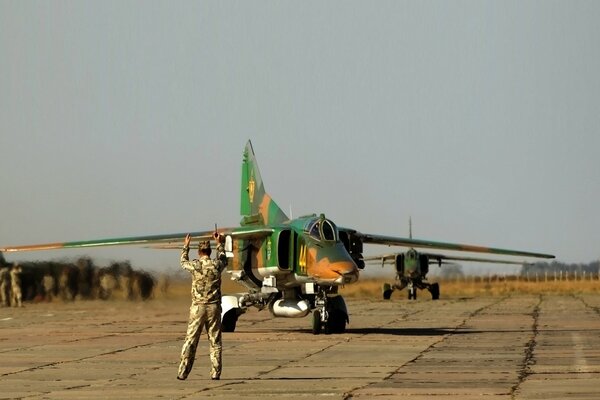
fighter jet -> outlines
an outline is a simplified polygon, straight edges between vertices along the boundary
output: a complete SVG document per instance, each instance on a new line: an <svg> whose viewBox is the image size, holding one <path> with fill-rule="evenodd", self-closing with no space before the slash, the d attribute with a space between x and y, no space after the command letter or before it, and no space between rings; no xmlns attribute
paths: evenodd
<svg viewBox="0 0 600 400"><path fill-rule="evenodd" d="M384 283L382 292L384 300L389 300L394 291L406 288L409 300L416 300L417 296L417 289L427 289L430 293L433 300L438 300L440 296L440 288L438 283L430 283L426 280L430 264L437 264L441 267L444 264L451 264L455 261L524 265L525 261L514 261L484 258L451 256L443 254L436 254L419 252L412 247L408 251L404 252L368 257L363 258L366 263L378 261L383 265L387 263L393 263L396 271L395 283Z"/></svg>
<svg viewBox="0 0 600 400"><path fill-rule="evenodd" d="M260 173L252 145L249 140L243 154L241 188L241 221L239 227L219 228L218 233L226 237L226 249L230 258L228 269L231 278L246 287L246 292L222 296L222 322L225 331L234 331L239 317L250 307L269 309L274 317L306 317L312 312L312 330L314 334L344 332L349 321L349 313L344 300L338 293L338 288L343 285L354 284L359 278L359 271L365 267L362 253L364 244L374 244L391 246L418 247L541 258L554 258L553 255L523 251L484 247L363 233L355 229L339 227L323 214L312 214L293 219L289 218L266 192ZM177 233L44 244L0 247L0 251L7 252L122 245L138 245L165 248L181 248L186 232ZM215 231L211 229L191 233L194 240L213 240Z"/></svg>

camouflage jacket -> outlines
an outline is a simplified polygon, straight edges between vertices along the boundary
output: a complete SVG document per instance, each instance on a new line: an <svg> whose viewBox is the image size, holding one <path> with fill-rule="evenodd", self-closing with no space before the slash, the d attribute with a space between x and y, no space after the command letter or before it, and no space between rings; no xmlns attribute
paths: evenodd
<svg viewBox="0 0 600 400"><path fill-rule="evenodd" d="M0 284L10 284L10 275L9 268L5 267L0 267Z"/></svg>
<svg viewBox="0 0 600 400"><path fill-rule="evenodd" d="M189 260L189 248L183 247L180 260L182 268L192 273L192 287L191 291L193 304L211 304L221 302L221 275L227 264L227 260L223 245L217 246L217 258L213 261L207 256L203 256L199 259Z"/></svg>

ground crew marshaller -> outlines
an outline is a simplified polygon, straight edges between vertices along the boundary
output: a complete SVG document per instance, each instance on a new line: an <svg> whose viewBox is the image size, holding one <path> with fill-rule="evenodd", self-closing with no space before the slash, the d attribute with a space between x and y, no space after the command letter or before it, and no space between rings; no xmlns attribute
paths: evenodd
<svg viewBox="0 0 600 400"><path fill-rule="evenodd" d="M227 260L223 245L224 237L215 232L215 238L217 242L217 259L210 260L211 249L209 241L199 242L199 259L189 260L188 254L191 237L189 233L185 238L180 260L182 268L192 273L192 302L186 336L182 350L177 379L185 380L192 368L194 362L196 350L201 332L205 326L210 344L210 358L212 366L210 374L212 379L216 380L220 379L222 365L221 316L221 275L227 264Z"/></svg>

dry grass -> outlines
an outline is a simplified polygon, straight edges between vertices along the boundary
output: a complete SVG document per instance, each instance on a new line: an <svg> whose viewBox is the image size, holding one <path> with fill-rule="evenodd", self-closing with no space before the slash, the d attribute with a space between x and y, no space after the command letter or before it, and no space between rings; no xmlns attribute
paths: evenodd
<svg viewBox="0 0 600 400"><path fill-rule="evenodd" d="M515 278L502 278L470 277L462 281L450 280L433 280L430 282L438 282L440 286L441 298L471 297L478 296L500 296L508 294L537 294L541 293L564 294L593 293L600 293L600 281L596 277L592 280L584 280L556 281L552 280L526 281L519 281ZM388 279L377 278L379 279L361 279L357 283L340 288L340 294L350 298L363 298L382 299L382 284L393 282ZM190 297L190 281L172 281L166 293L156 290L155 298L185 299ZM228 279L223 279L223 294L246 292L244 287ZM394 298L407 298L406 290L394 294ZM419 298L429 299L430 295L427 291L419 293Z"/></svg>
<svg viewBox="0 0 600 400"><path fill-rule="evenodd" d="M564 294L589 293L600 293L600 281L596 279L592 280L564 281L545 280L533 281L519 281L515 279L492 279L477 277L459 281L453 280L449 281L439 280L431 281L440 283L441 298L481 296L499 296L509 294L537 294L541 293ZM359 298L363 297L382 298L382 284L392 281L384 279L364 279L355 284L344 287L339 292L345 296ZM418 294L429 297L428 292ZM403 293L402 297L407 297L404 289Z"/></svg>

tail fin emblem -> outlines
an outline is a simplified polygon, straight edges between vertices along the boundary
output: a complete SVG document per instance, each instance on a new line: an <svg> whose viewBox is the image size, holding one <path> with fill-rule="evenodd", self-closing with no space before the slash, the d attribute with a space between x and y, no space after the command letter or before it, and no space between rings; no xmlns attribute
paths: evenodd
<svg viewBox="0 0 600 400"><path fill-rule="evenodd" d="M253 175L252 175L249 181L248 191L249 195L250 203L253 203L254 194L255 190L255 181Z"/></svg>

